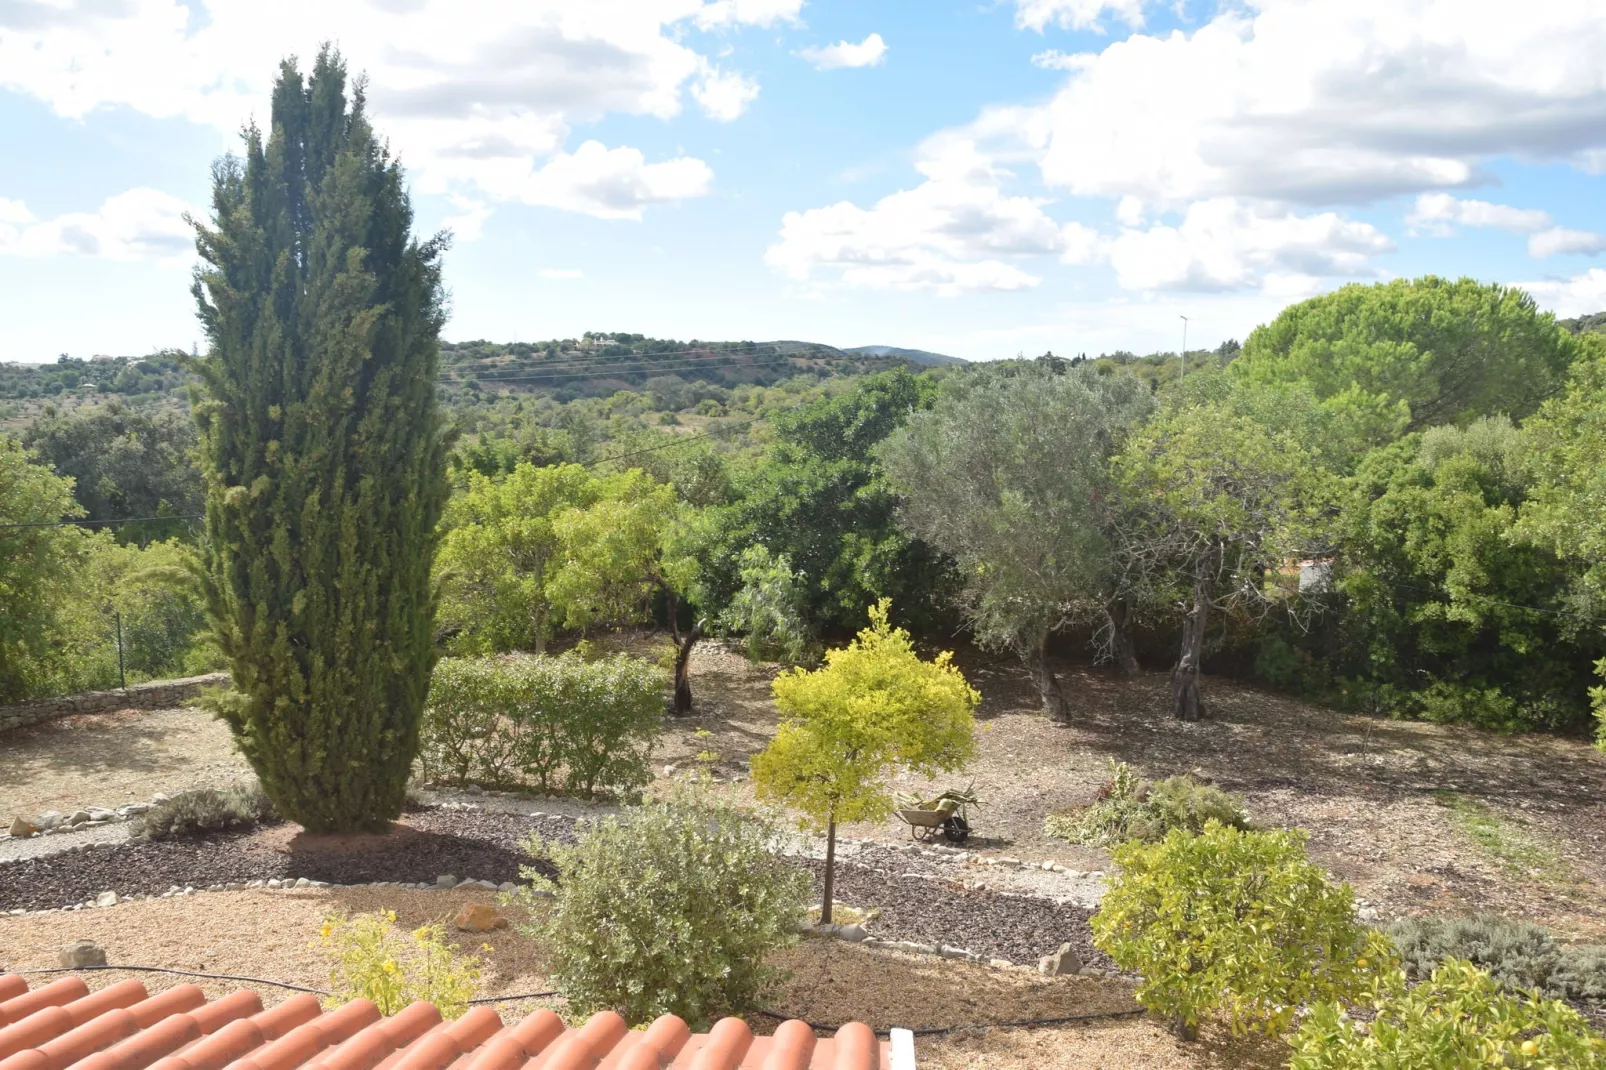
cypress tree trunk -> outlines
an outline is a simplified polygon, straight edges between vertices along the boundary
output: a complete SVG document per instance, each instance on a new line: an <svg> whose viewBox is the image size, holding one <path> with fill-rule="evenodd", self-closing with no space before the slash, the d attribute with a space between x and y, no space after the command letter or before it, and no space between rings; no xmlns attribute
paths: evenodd
<svg viewBox="0 0 1606 1070"><path fill-rule="evenodd" d="M231 666L236 690L222 714L275 806L311 831L378 828L401 812L434 656L432 562L445 495L445 438L434 392L443 309L439 261L446 237L419 243L411 237L412 212L400 171L367 124L360 81L348 103L342 58L325 48L305 82L292 59L284 63L273 94L271 134L247 130L244 159L226 158L215 166L212 226L196 223L200 268L193 288L211 346L195 367L203 384L194 397L206 486L206 589L211 623Z"/></svg>

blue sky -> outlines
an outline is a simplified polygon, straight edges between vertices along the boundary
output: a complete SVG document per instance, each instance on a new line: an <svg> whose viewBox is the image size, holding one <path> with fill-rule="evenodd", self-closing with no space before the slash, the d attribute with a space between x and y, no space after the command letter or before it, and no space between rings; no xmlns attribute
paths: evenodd
<svg viewBox="0 0 1606 1070"><path fill-rule="evenodd" d="M370 79L373 118L407 165L421 231L451 226L449 338L533 339L615 329L662 336L916 346L968 357L1176 348L1186 314L1193 346L1242 336L1287 303L1342 284L1433 272L1521 284L1563 316L1606 309L1606 23L1595 0L1277 0L1219 3L1128 0L810 0L276 0L8 0L0 19L0 361L145 351L198 339L187 283L192 258L181 213L205 208L209 166L252 115L264 121L276 59L332 39Z"/></svg>

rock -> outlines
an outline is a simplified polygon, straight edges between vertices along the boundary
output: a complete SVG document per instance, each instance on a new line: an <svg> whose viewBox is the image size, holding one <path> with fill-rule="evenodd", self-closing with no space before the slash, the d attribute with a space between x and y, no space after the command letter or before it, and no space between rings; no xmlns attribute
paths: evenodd
<svg viewBox="0 0 1606 1070"><path fill-rule="evenodd" d="M1047 860L1041 863L1041 870L1053 872L1056 867L1054 862Z"/></svg>
<svg viewBox="0 0 1606 1070"><path fill-rule="evenodd" d="M91 816L86 810L78 810L69 816L66 823L74 826L86 823L91 820Z"/></svg>
<svg viewBox="0 0 1606 1070"><path fill-rule="evenodd" d="M98 907L110 907L118 904L119 898L116 892L111 890L101 892L96 898L94 904Z"/></svg>
<svg viewBox="0 0 1606 1070"><path fill-rule="evenodd" d="M1063 943L1056 953L1042 957L1039 961L1039 970L1043 975L1054 976L1075 975L1082 970L1081 960L1069 943Z"/></svg>
<svg viewBox="0 0 1606 1070"><path fill-rule="evenodd" d="M40 814L34 823L44 830L53 830L63 823L66 816L60 812L51 810Z"/></svg>
<svg viewBox="0 0 1606 1070"><path fill-rule="evenodd" d="M159 792L152 795L151 801L153 805L158 805L170 801L171 797L168 793Z"/></svg>
<svg viewBox="0 0 1606 1070"><path fill-rule="evenodd" d="M846 924L837 927L836 937L843 940L856 943L861 942L866 938L867 934L862 925L856 924Z"/></svg>
<svg viewBox="0 0 1606 1070"><path fill-rule="evenodd" d="M58 954L58 962L62 968L75 969L91 967L102 967L107 965L107 956L104 948L92 940L82 939L63 946Z"/></svg>
<svg viewBox="0 0 1606 1070"><path fill-rule="evenodd" d="M309 887L311 883L308 878L303 877L296 879L292 887L299 889Z"/></svg>
<svg viewBox="0 0 1606 1070"><path fill-rule="evenodd" d="M499 887L496 883L481 879L474 882L478 887L491 891L498 891Z"/></svg>
<svg viewBox="0 0 1606 1070"><path fill-rule="evenodd" d="M508 881L498 886L498 890L503 893L513 893L516 889L514 882Z"/></svg>
<svg viewBox="0 0 1606 1070"><path fill-rule="evenodd" d="M9 832L12 837L20 838L33 836L42 830L38 826L20 816L16 816L11 824Z"/></svg>
<svg viewBox="0 0 1606 1070"><path fill-rule="evenodd" d="M459 884L456 875L444 874L437 877L435 883L438 888L447 889L456 887Z"/></svg>
<svg viewBox="0 0 1606 1070"><path fill-rule="evenodd" d="M276 890L282 887L282 881L274 877L274 879L269 879L266 883L267 888Z"/></svg>
<svg viewBox="0 0 1606 1070"><path fill-rule="evenodd" d="M481 933L508 926L508 920L496 907L486 904L471 904L464 905L454 919L453 926L459 931Z"/></svg>
<svg viewBox="0 0 1606 1070"><path fill-rule="evenodd" d="M1357 910L1357 919L1364 922L1376 922L1379 918L1379 913L1377 909L1373 907L1367 906Z"/></svg>
<svg viewBox="0 0 1606 1070"><path fill-rule="evenodd" d="M1011 968L1013 964L1008 959L994 958L987 963L991 968L1000 969L1006 969Z"/></svg>
<svg viewBox="0 0 1606 1070"><path fill-rule="evenodd" d="M940 948L940 957L961 960L974 960L980 957L966 949L945 945Z"/></svg>

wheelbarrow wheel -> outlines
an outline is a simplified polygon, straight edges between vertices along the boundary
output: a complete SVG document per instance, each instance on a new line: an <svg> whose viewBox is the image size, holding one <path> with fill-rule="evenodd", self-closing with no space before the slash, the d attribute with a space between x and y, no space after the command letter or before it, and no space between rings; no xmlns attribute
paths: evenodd
<svg viewBox="0 0 1606 1070"><path fill-rule="evenodd" d="M970 827L967 820L961 815L953 814L943 821L941 827L942 833L949 842L956 845L965 844L970 832Z"/></svg>
<svg viewBox="0 0 1606 1070"><path fill-rule="evenodd" d="M929 839L938 831L938 827L917 825L911 825L911 834L913 839L917 841L923 842Z"/></svg>

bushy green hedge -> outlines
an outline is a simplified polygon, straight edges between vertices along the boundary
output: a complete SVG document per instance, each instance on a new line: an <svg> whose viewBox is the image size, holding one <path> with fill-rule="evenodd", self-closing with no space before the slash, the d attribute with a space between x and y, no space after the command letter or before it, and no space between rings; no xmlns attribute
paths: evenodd
<svg viewBox="0 0 1606 1070"><path fill-rule="evenodd" d="M664 708L665 675L658 666L623 654L591 661L571 652L556 656L514 655L492 658L444 659L436 666L422 727L421 760L425 776L446 783L525 787L587 795L630 792L651 781L650 756Z"/></svg>
<svg viewBox="0 0 1606 1070"><path fill-rule="evenodd" d="M1453 1070L1484 1066L1554 1070L1595 1070L1606 1065L1606 1041L1590 1030L1583 1016L1565 1004L1530 993L1514 993L1468 961L1446 960L1421 984L1408 987L1404 973L1396 973L1377 989L1364 1021L1355 1019L1336 1003L1318 1004L1293 1038L1292 1070Z"/></svg>
<svg viewBox="0 0 1606 1070"><path fill-rule="evenodd" d="M593 825L573 847L532 839L527 850L550 859L559 873L555 883L531 866L522 872L536 887L516 893L537 920L522 929L550 946L551 974L574 1014L583 1016L604 1008L618 1011L632 1024L644 1024L665 1013L676 1014L699 1029L721 1016L749 1010L773 972L764 962L770 953L795 941L811 885L807 871L778 857L772 847L780 836L779 826L722 802L684 794L672 802L650 802ZM556 894L550 908L536 897L542 889Z"/></svg>
<svg viewBox="0 0 1606 1070"><path fill-rule="evenodd" d="M1305 857L1303 834L1285 831L1243 831L1211 822L1199 836L1177 828L1155 845L1133 841L1113 851L1120 872L1091 922L1096 944L1123 969L1140 973L1144 979L1136 994L1140 1003L1190 1038L1204 1017L1221 1017L1236 1033L1254 1029L1274 1034L1286 1028L1301 1005L1318 1000L1349 1001L1359 997L1392 956L1387 938L1356 923L1351 889L1329 883L1323 871Z"/></svg>

